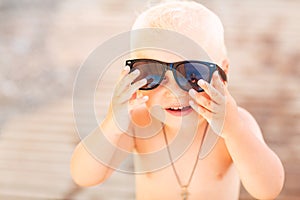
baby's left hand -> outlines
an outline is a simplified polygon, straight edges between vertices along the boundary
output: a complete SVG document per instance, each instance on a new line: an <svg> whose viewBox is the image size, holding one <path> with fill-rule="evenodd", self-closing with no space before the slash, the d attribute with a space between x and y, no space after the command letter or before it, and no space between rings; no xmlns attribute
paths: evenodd
<svg viewBox="0 0 300 200"><path fill-rule="evenodd" d="M229 93L227 88L222 81L217 71L213 75L212 80L210 84L203 80L199 80L198 85L205 91L199 93L192 89L189 92L192 99L189 103L194 110L200 115L205 118L210 125L213 131L218 135L223 137L229 132L231 127L238 123L237 119L239 119L238 113L238 109L235 101Z"/></svg>

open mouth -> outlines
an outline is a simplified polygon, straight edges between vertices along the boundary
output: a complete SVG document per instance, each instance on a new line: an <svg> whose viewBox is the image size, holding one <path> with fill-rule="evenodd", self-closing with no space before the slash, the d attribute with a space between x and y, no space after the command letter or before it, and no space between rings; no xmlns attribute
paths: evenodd
<svg viewBox="0 0 300 200"><path fill-rule="evenodd" d="M183 116L189 114L192 110L191 106L176 106L167 108L166 107L166 111L171 114L175 116Z"/></svg>

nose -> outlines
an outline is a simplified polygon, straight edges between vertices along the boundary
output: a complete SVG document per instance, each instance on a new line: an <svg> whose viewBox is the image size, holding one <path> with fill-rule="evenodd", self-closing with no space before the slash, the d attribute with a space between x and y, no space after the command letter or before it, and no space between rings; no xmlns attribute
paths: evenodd
<svg viewBox="0 0 300 200"><path fill-rule="evenodd" d="M174 77L172 72L169 70L167 71L166 72L164 78L162 82L163 85L169 85L175 83L176 83L176 81Z"/></svg>
<svg viewBox="0 0 300 200"><path fill-rule="evenodd" d="M182 93L185 92L185 91L180 88L177 83L175 79L171 70L168 70L165 74L164 78L161 84L167 89L169 89L167 90L171 92L169 93L177 94L177 95Z"/></svg>

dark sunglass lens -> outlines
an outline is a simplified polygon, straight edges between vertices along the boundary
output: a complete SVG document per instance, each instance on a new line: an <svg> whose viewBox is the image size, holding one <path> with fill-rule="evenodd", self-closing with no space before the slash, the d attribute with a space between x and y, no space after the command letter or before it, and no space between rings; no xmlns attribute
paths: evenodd
<svg viewBox="0 0 300 200"><path fill-rule="evenodd" d="M185 63L178 66L176 71L177 79L178 83L182 89L187 90L188 90L192 88L199 92L204 90L197 84L198 80L202 79L209 82L210 74L209 67L204 64L200 63L196 63L188 62L189 63Z"/></svg>
<svg viewBox="0 0 300 200"><path fill-rule="evenodd" d="M164 70L164 68L162 64L154 62L144 61L142 61L134 63L132 72L133 71L136 69L139 69L140 71L140 75L133 81L136 82L144 78L146 78L147 82L141 89L152 89L156 87L160 84Z"/></svg>

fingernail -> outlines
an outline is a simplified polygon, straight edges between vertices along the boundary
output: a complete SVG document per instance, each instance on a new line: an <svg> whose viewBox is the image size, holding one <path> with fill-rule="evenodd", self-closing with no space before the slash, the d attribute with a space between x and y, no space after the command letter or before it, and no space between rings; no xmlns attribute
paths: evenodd
<svg viewBox="0 0 300 200"><path fill-rule="evenodd" d="M201 79L198 81L198 85L203 86L205 85L205 81L202 79Z"/></svg>
<svg viewBox="0 0 300 200"><path fill-rule="evenodd" d="M147 80L145 78L141 80L141 84L145 85L147 82Z"/></svg>
<svg viewBox="0 0 300 200"><path fill-rule="evenodd" d="M190 88L189 93L192 97L195 97L197 92L193 89L191 89Z"/></svg>
<svg viewBox="0 0 300 200"><path fill-rule="evenodd" d="M216 78L219 77L219 74L217 70L214 74L214 75Z"/></svg>
<svg viewBox="0 0 300 200"><path fill-rule="evenodd" d="M126 71L130 71L130 67L128 65L124 67L123 70Z"/></svg>
<svg viewBox="0 0 300 200"><path fill-rule="evenodd" d="M146 101L150 98L147 96L143 96L142 99Z"/></svg>
<svg viewBox="0 0 300 200"><path fill-rule="evenodd" d="M191 105L195 104L194 103L194 101L190 100L189 103Z"/></svg>
<svg viewBox="0 0 300 200"><path fill-rule="evenodd" d="M139 74L139 70L137 69L132 72L132 73L136 75Z"/></svg>

